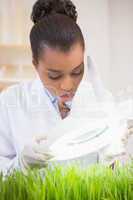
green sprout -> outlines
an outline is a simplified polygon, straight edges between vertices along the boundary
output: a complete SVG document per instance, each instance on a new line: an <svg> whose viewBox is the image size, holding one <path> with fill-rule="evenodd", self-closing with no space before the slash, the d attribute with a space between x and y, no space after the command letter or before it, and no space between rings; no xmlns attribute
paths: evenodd
<svg viewBox="0 0 133 200"><path fill-rule="evenodd" d="M21 171L14 171L13 173L6 177L1 174L0 177L0 200L133 200L133 162L123 167L117 164L113 171L110 167L103 166L99 164L90 166L86 168L82 168L80 165L76 164L65 166L57 165L40 170L29 170L25 176Z"/></svg>

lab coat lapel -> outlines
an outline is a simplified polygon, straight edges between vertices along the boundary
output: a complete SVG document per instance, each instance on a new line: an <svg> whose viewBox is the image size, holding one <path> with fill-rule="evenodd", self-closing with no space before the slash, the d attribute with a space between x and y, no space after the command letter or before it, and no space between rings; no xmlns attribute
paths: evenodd
<svg viewBox="0 0 133 200"><path fill-rule="evenodd" d="M44 132L45 130L45 132L50 134L50 130L52 130L55 126L56 125L62 121L62 120L59 114L53 105L49 98L45 92L44 86L43 85L40 79L39 78L35 80L31 88L31 99L30 114L31 117L33 122L36 122L32 124L36 127L35 129L40 133L40 134ZM36 126L37 123L37 127ZM39 130L40 128L40 132Z"/></svg>
<svg viewBox="0 0 133 200"><path fill-rule="evenodd" d="M59 114L53 105L48 96L46 92L45 93L45 89L42 82L38 77L34 82L31 89L33 91L31 91L33 95L33 98L35 93L35 98L37 98L37 103L36 101L34 102L33 101L33 107L32 105L31 111L37 110L35 111L41 111L41 112L50 123L50 120L53 124L53 122L57 122L58 120L61 121L61 118ZM34 103L35 103L35 107L34 104Z"/></svg>
<svg viewBox="0 0 133 200"><path fill-rule="evenodd" d="M24 146L25 145L31 143L31 140L36 137L41 136L46 136L49 138L47 139L52 138L52 130L56 125L62 121L61 117L60 116L57 112L49 98L45 92L44 88L40 80L36 79L28 84L24 84L20 91L18 92L24 91L24 95L23 95L19 98L20 104L21 106L15 109L10 108L9 112L10 122L12 125L12 135L14 142L14 146L16 150L16 152L21 152Z"/></svg>

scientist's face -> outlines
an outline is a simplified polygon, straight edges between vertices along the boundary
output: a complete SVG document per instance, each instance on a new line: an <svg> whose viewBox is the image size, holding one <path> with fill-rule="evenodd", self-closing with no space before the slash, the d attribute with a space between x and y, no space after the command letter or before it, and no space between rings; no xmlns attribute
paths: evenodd
<svg viewBox="0 0 133 200"><path fill-rule="evenodd" d="M41 79L47 89L54 95L58 96L59 98L62 102L69 101L72 99L82 79L84 72L84 51L82 47L78 42L77 44L73 45L69 52L65 52L65 53L60 50L50 48L46 48L44 53L38 62L36 68Z"/></svg>

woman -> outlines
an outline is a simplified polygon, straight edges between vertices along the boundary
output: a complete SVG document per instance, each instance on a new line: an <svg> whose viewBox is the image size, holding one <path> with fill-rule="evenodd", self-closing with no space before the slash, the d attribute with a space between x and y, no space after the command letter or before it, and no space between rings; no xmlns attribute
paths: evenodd
<svg viewBox="0 0 133 200"><path fill-rule="evenodd" d="M24 83L11 87L2 93L0 97L0 170L6 173L18 168L25 169L29 167L37 167L39 168L44 167L52 156L50 151L48 150L47 137L52 133L52 129L64 119L71 115L72 101L84 74L84 60L85 44L82 32L76 22L77 18L77 12L75 7L70 0L38 0L33 7L33 9L31 17L34 24L30 33L30 40L33 58L33 63L39 76L36 80ZM43 140L45 137L43 152L40 146L41 137L38 136L43 134L44 134Z"/></svg>

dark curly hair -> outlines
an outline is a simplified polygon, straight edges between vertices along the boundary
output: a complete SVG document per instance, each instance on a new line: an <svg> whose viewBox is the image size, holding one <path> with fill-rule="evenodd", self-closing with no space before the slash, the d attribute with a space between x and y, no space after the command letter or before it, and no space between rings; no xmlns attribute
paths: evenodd
<svg viewBox="0 0 133 200"><path fill-rule="evenodd" d="M76 24L78 14L77 13L75 5L70 1L72 0L39 0L34 4L31 16L31 18L34 24L30 33L30 40L33 57L38 63L38 60L41 55L42 51L44 51L46 46L66 52L70 50L70 49L75 43L79 42L83 48L84 49L85 47L83 35L80 28L77 23Z"/></svg>

